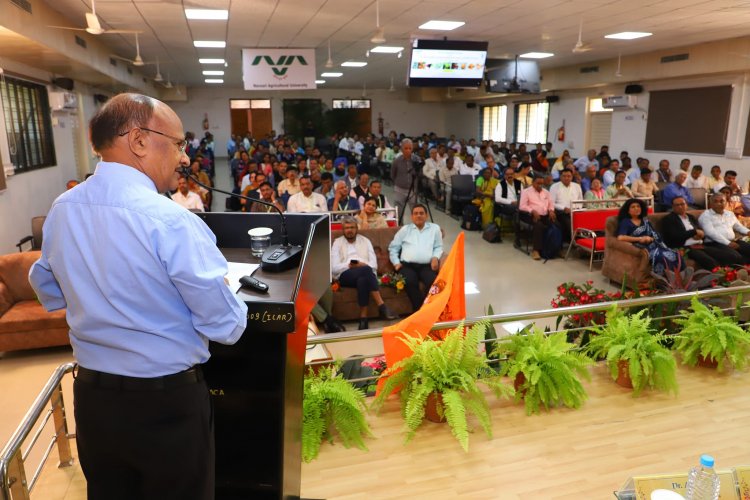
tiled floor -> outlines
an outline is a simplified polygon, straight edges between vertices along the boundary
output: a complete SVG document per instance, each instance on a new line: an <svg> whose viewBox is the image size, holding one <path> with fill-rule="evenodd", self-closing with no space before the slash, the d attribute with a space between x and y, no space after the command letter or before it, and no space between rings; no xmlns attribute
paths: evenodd
<svg viewBox="0 0 750 500"><path fill-rule="evenodd" d="M479 293L466 296L467 315L471 317L484 314L487 305L491 303L496 313L515 312L547 308L558 284L570 280L581 281L591 279L599 286L609 289L595 265L593 273L588 271L588 261L576 258L566 261L556 259L545 263L532 261L527 255L513 248L510 240L500 244L490 244L482 240L480 232L466 233L466 256L465 271L466 281L474 283ZM55 348L17 353L10 353L0 356L0 430L0 443L5 444L56 366L73 359L70 348ZM79 468L56 470L56 452L52 451L52 465L44 471L32 497L50 500L85 498L85 484ZM357 343L337 344L330 349L334 355L344 357L351 354L383 352L379 341L365 341ZM433 208L434 221L444 228L446 247L452 244L460 230L458 221ZM71 377L67 376L64 386L69 418L72 423L72 408ZM218 187L229 187L228 168L220 166L217 173ZM37 447L44 448L51 434L51 429L44 434ZM217 196L213 206L224 207L223 196ZM382 326L383 322L372 322L371 327ZM356 323L350 323L349 328L356 328ZM30 476L35 466L26 472ZM35 463L33 453L30 461Z"/></svg>

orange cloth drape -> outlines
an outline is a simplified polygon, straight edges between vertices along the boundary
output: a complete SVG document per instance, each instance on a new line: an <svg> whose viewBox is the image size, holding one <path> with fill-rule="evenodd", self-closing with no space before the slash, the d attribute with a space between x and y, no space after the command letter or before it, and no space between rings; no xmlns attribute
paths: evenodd
<svg viewBox="0 0 750 500"><path fill-rule="evenodd" d="M420 309L398 323L384 328L383 335L383 340L386 363L389 367L412 354L411 350L399 339L406 335L420 338L424 338L428 335L434 338L443 338L448 332L443 330L430 332L430 328L437 322L464 319L466 315L466 310L464 288L465 281L464 268L464 234L462 231L456 239L448 256ZM377 386L380 388L382 380Z"/></svg>

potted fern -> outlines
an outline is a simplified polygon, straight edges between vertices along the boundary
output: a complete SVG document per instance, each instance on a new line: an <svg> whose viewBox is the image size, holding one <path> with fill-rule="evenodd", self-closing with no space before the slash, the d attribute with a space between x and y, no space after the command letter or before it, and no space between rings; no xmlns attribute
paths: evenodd
<svg viewBox="0 0 750 500"><path fill-rule="evenodd" d="M683 364L694 366L698 365L716 368L722 372L727 362L731 367L742 369L747 366L750 352L750 334L738 325L731 316L727 316L719 307L704 305L695 295L691 301L691 311L682 311L681 318L675 320L677 324L682 327L675 345L676 350L681 353Z"/></svg>
<svg viewBox="0 0 750 500"><path fill-rule="evenodd" d="M549 335L536 328L528 327L518 333L507 338L499 344L495 352L501 356L507 356L507 360L502 366L501 374L516 380L515 401L524 400L527 415L539 412L542 405L547 409L561 405L571 408L579 408L587 397L579 378L590 380L590 374L587 367L593 362L583 353L574 351L575 345L566 341L567 333L563 331Z"/></svg>
<svg viewBox="0 0 750 500"><path fill-rule="evenodd" d="M338 434L344 446L348 448L354 446L362 450L368 450L363 439L372 435L364 414L366 409L364 392L360 389L355 388L352 384L337 373L337 366L331 365L322 367L316 371L309 370L304 380L302 441L302 454L304 462L310 462L318 456L320 446L324 439L333 442L334 432Z"/></svg>
<svg viewBox="0 0 750 500"><path fill-rule="evenodd" d="M499 397L509 397L513 392L488 365L487 358L478 350L486 331L487 322L475 323L464 335L465 328L462 324L448 333L444 340L436 340L429 337L422 339L407 337L401 339L413 352L412 356L397 363L385 372L386 379L381 391L373 402L374 409L380 409L389 395L400 388L401 409L405 420L406 442L411 440L424 419L429 400L435 403L435 412L439 418L444 417L462 448L468 452L469 429L467 419L467 414L474 414L488 436L492 436L491 421L488 403L478 383L482 383L489 388Z"/></svg>
<svg viewBox="0 0 750 500"><path fill-rule="evenodd" d="M643 390L647 387L677 394L678 386L676 379L676 361L671 352L662 345L666 337L663 330L657 332L651 325L651 318L644 317L645 309L629 316L614 306L607 313L605 324L594 328L596 335L592 337L587 349L590 355L595 358L605 358L613 379L625 387L631 386L635 397Z"/></svg>

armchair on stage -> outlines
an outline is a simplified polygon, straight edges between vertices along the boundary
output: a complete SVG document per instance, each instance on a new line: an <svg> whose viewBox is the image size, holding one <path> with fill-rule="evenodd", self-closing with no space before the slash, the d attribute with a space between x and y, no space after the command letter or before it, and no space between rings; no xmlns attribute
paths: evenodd
<svg viewBox="0 0 750 500"><path fill-rule="evenodd" d="M215 407L216 465L216 500L299 498L301 473L301 441L303 378L308 320L311 310L330 282L330 240L328 215L290 214L286 216L290 242L303 247L302 261L298 268L274 274L258 269L254 276L270 285L268 294L258 294L243 288L240 293L248 306L248 322L244 335L233 347L210 343L211 358L204 369ZM253 227L269 227L274 229L272 243L279 243L280 219L277 214L253 213L198 213L217 237L217 244L229 262L260 263L250 252L250 239L246 232Z"/></svg>

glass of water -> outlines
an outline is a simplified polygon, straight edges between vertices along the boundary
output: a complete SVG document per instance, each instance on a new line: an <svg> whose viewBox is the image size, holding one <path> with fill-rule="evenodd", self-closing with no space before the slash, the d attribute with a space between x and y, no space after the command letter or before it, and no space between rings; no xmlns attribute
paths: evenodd
<svg viewBox="0 0 750 500"><path fill-rule="evenodd" d="M270 244L271 235L273 231L271 228L263 227L258 227L249 230L248 233L251 239L251 254L255 257L260 258L267 249L269 248Z"/></svg>

